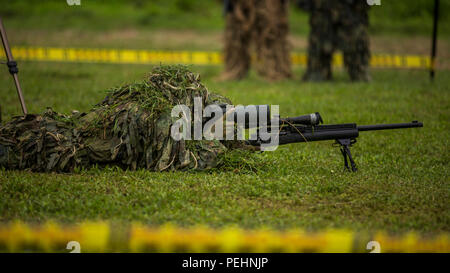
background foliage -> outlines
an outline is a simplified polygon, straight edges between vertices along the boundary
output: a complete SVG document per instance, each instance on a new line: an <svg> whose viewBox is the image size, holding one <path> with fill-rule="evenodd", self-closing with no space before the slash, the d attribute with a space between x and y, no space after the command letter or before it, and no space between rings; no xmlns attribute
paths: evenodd
<svg viewBox="0 0 450 273"><path fill-rule="evenodd" d="M150 1L138 0L127 1L123 0L95 1L81 0L81 7L69 7L65 0L54 0L44 1L22 0L20 1L8 1L2 4L0 12L6 19L11 20L14 27L38 28L48 28L55 29L69 27L73 28L102 30L114 28L140 27L145 28L194 29L206 31L221 30L224 26L221 0L214 0L201 1L193 0L154 0ZM374 6L371 11L371 32L379 34L394 34L398 35L427 34L431 33L434 1L426 0L416 0L412 1L400 0L381 0L381 6ZM306 13L298 9L295 5L295 1L291 1L292 5L290 17L292 31L296 34L306 34L308 30ZM440 11L441 35L449 36L450 31L450 21L448 17L450 9L450 1L442 0Z"/></svg>

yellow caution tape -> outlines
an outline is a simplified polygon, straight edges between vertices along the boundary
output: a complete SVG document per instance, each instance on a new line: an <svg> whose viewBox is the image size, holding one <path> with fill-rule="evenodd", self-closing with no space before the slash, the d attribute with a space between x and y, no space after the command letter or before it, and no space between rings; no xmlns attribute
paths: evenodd
<svg viewBox="0 0 450 273"><path fill-rule="evenodd" d="M94 49L72 48L36 47L13 47L12 51L14 58L18 60L41 61L76 62L115 63L140 64L176 64L213 65L218 65L223 63L222 53L210 51L168 51L146 50L116 49ZM431 67L431 62L430 57L417 55L397 55L373 54L369 64L373 67L380 68L408 68L427 69ZM305 66L307 63L307 57L305 53L291 53L292 64ZM333 65L339 67L343 65L343 58L342 54L335 54L333 58ZM5 56L1 51L0 56Z"/></svg>
<svg viewBox="0 0 450 273"><path fill-rule="evenodd" d="M279 231L268 229L247 230L234 227L215 229L200 226L189 228L181 228L169 224L157 227L146 226L138 223L134 223L120 226L103 222L87 222L75 225L63 225L51 222L40 225L31 225L20 222L11 222L0 225L0 252L145 252L227 252L248 252L259 253L280 252L293 253L312 252L339 253L360 252L367 253L374 250L373 245L380 252L435 252L446 253L450 252L450 235L446 233L424 238L412 232L401 236L391 236L383 232L378 232L373 234L352 232L348 230L329 230L318 232L308 232L298 229Z"/></svg>

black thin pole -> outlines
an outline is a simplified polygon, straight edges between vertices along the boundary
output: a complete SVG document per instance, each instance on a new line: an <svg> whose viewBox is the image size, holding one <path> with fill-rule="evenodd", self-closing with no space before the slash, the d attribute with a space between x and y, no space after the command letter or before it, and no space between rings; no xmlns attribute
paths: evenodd
<svg viewBox="0 0 450 273"><path fill-rule="evenodd" d="M437 41L438 22L439 12L439 0L435 0L434 9L433 28L432 44L431 59L430 76L431 80L434 80L435 75L436 61Z"/></svg>
<svg viewBox="0 0 450 273"><path fill-rule="evenodd" d="M22 109L24 115L27 115L27 110L23 96L22 90L19 82L17 74L18 72L17 65L13 58L9 45L5 29L2 22L1 17L0 20L0 34L5 52L7 60L7 66L9 67L9 71L12 76L14 80L17 92Z"/></svg>

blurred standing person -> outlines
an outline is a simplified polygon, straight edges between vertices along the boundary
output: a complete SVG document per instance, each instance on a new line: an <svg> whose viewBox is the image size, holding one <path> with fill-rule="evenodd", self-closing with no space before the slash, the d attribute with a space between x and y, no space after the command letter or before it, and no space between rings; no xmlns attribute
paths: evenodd
<svg viewBox="0 0 450 273"><path fill-rule="evenodd" d="M225 60L225 70L220 79L227 80L231 80L240 79L246 76L248 72L252 58L250 51L251 47L256 48L256 66L259 74L269 80L276 80L291 77L290 58L287 36L289 31L287 14L288 6L288 0L224 0L224 7L226 20L224 58Z"/></svg>
<svg viewBox="0 0 450 273"><path fill-rule="evenodd" d="M332 79L331 63L333 54L336 49L340 49L343 53L344 59L344 64L352 81L370 81L370 76L368 71L370 58L370 54L368 28L369 23L368 14L369 5L366 0L342 0L338 1L320 0L298 0L298 6L310 13L310 31L308 45L308 57L307 70L302 79L306 81L324 81Z"/></svg>
<svg viewBox="0 0 450 273"><path fill-rule="evenodd" d="M260 75L270 80L277 80L291 77L291 66L290 51L288 39L289 30L288 13L288 0L263 0L258 2L256 9L255 39L257 50L257 70Z"/></svg>
<svg viewBox="0 0 450 273"><path fill-rule="evenodd" d="M255 0L224 0L224 10L226 23L225 34L225 46L224 51L225 70L220 79L227 80L237 80L246 76L249 69L251 60L250 51L251 32L255 19L255 10L254 8Z"/></svg>

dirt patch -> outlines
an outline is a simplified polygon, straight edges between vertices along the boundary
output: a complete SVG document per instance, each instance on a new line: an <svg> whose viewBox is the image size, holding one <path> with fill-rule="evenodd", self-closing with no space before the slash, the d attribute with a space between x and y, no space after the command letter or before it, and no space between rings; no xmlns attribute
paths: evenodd
<svg viewBox="0 0 450 273"><path fill-rule="evenodd" d="M150 30L146 31L131 29L98 32L74 30L55 31L41 30L36 30L8 29L8 35L11 45L45 46L66 47L105 48L153 49L170 50L221 50L222 46L222 33L218 32L207 33L192 31L166 30Z"/></svg>

